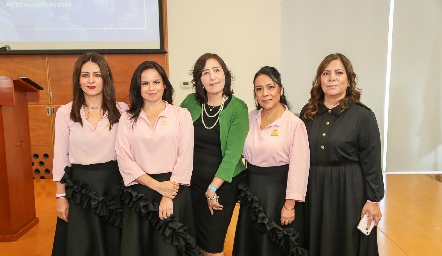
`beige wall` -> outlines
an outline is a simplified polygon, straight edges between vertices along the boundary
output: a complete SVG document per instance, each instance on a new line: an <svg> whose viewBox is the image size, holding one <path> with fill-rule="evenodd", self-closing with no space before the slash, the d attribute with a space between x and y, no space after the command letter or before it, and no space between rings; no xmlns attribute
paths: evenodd
<svg viewBox="0 0 442 256"><path fill-rule="evenodd" d="M181 81L191 81L189 73L198 57L207 52L217 53L224 60L234 76L233 88L236 96L244 100L251 110L254 105L252 80L254 75L262 65L272 65L279 69L280 64L281 30L281 10L280 1L270 0L225 0L221 1L205 0L167 0L168 30L169 65L170 79L176 90L174 103L179 104L187 94L192 93L193 89L183 89L179 87Z"/></svg>
<svg viewBox="0 0 442 256"><path fill-rule="evenodd" d="M252 77L261 66L272 65L281 71L283 83L293 111L298 113L309 97L309 90L317 66L324 56L332 52L342 52L350 58L359 77L359 87L363 89L362 102L368 105L376 114L382 139L387 172L441 172L442 160L441 76L441 48L442 28L440 24L442 5L440 0L418 2L411 0L397 1L394 18L392 58L391 87L387 88L388 33L390 2L382 0L364 1L341 0L333 1L273 0L168 0L168 20L169 67L171 82L176 87L175 103L179 104L192 89L179 89L180 82L192 80L189 73L196 59L205 52L219 53L235 76L234 87L235 94L246 102L251 110L253 106ZM389 103L389 114L384 115L387 106L383 103ZM389 101L384 101L389 90Z"/></svg>

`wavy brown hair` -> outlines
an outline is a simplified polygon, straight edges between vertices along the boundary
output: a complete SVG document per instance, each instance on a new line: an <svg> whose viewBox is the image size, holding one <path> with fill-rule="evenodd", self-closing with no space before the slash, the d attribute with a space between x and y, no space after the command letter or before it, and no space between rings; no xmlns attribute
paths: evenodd
<svg viewBox="0 0 442 256"><path fill-rule="evenodd" d="M103 56L95 52L89 52L80 56L75 63L73 71L73 78L72 82L73 88L73 102L72 109L70 113L70 117L74 122L78 122L83 125L80 113L82 106L86 104L83 90L81 89L80 82L81 69L85 63L90 62L96 63L100 69L101 76L103 80L103 85L102 94L103 96L101 108L104 113L108 112L108 117L111 129L113 124L118 123L121 114L116 105L116 96L114 82L111 70L107 61Z"/></svg>
<svg viewBox="0 0 442 256"><path fill-rule="evenodd" d="M361 89L357 88L357 77L353 69L353 67L350 61L347 57L340 53L334 53L325 57L318 67L316 75L312 83L312 88L310 92L311 97L305 107L303 118L313 120L313 116L318 112L319 108L319 103L324 102L324 93L321 86L321 77L324 70L329 65L331 61L339 59L342 63L344 67L346 72L349 85L346 90L345 97L340 101L341 113L345 111L349 107L344 103L349 100L355 102L360 102L361 93Z"/></svg>
<svg viewBox="0 0 442 256"><path fill-rule="evenodd" d="M223 95L230 97L233 93L233 89L232 91L231 86L233 79L233 77L230 71L227 67L223 59L216 54L212 53L206 53L200 56L194 65L193 69L191 72L192 77L193 75L192 84L195 89L196 98L200 105L208 102L207 94L201 81L202 73L206 64L207 60L214 59L219 62L220 65L223 70L225 77L225 83L223 91Z"/></svg>

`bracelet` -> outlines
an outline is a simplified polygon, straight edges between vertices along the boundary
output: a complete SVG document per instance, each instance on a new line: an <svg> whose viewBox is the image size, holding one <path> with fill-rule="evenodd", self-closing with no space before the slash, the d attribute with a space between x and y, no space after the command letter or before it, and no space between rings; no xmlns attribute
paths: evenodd
<svg viewBox="0 0 442 256"><path fill-rule="evenodd" d="M66 197L66 193L62 193L60 194L56 194L56 198L62 198Z"/></svg>
<svg viewBox="0 0 442 256"><path fill-rule="evenodd" d="M291 208L287 208L284 203L283 206L286 210L294 210L295 208L296 207Z"/></svg>
<svg viewBox="0 0 442 256"><path fill-rule="evenodd" d="M217 188L215 187L211 184L207 187L210 189L215 192L217 191Z"/></svg>
<svg viewBox="0 0 442 256"><path fill-rule="evenodd" d="M214 200L218 198L217 194L215 192L214 196L211 197L207 195L209 194L205 193L206 199L209 200Z"/></svg>
<svg viewBox="0 0 442 256"><path fill-rule="evenodd" d="M371 200L367 200L366 202L375 203L380 203L378 202L372 202Z"/></svg>

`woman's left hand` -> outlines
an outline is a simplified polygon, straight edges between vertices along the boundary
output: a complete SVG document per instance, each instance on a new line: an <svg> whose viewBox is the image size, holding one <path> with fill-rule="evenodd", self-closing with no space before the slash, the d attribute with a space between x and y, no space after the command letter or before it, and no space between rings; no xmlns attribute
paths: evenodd
<svg viewBox="0 0 442 256"><path fill-rule="evenodd" d="M159 209L159 218L162 220L164 220L170 217L173 213L173 200L167 197L163 196L161 202L160 200Z"/></svg>
<svg viewBox="0 0 442 256"><path fill-rule="evenodd" d="M219 198L217 195L215 199L207 199L207 201L210 213L211 213L212 216L215 213L212 211L217 210L222 210L223 208L223 206L219 203L218 198ZM212 190L208 189L206 192L206 195L210 197L212 197L216 195Z"/></svg>
<svg viewBox="0 0 442 256"><path fill-rule="evenodd" d="M292 223L295 219L295 204L294 200L292 201L286 200L284 205L281 210L281 225L288 225ZM287 205L289 206L291 207L287 207ZM290 209L287 209L288 208Z"/></svg>
<svg viewBox="0 0 442 256"><path fill-rule="evenodd" d="M377 226L382 217L382 213L379 206L379 203L367 202L366 202L361 212L361 219L367 212L369 217L368 220L368 227L373 219L374 221L376 226Z"/></svg>

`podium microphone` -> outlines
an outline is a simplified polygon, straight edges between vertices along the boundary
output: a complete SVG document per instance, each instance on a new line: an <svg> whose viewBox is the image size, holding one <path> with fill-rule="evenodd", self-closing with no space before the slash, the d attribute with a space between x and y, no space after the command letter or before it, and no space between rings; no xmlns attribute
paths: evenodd
<svg viewBox="0 0 442 256"><path fill-rule="evenodd" d="M9 51L11 50L11 47L9 45L5 45L2 47L0 47L0 52Z"/></svg>

